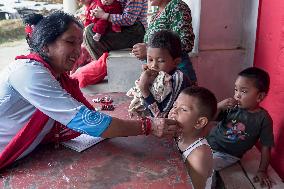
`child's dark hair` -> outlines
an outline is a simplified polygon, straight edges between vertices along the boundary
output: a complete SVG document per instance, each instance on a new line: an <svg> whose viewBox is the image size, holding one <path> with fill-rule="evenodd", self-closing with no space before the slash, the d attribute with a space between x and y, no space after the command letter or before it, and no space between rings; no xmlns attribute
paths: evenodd
<svg viewBox="0 0 284 189"><path fill-rule="evenodd" d="M35 14L35 13L27 15L23 19L24 24L29 26L33 29L31 35L27 35L26 39L31 51L40 54L47 62L48 60L46 53L42 50L44 46L53 42L61 35L66 31L68 30L70 23L74 23L78 25L79 27L83 29L83 27L76 19L76 18L71 15L68 14L61 11L56 11L45 17L39 14Z"/></svg>
<svg viewBox="0 0 284 189"><path fill-rule="evenodd" d="M209 121L213 119L216 113L217 109L217 100L214 94L209 90L203 87L193 86L191 87L189 87L183 90L181 93L194 97L198 99L198 105L200 116L202 116L207 117Z"/></svg>
<svg viewBox="0 0 284 189"><path fill-rule="evenodd" d="M148 43L148 47L155 48L160 48L167 49L172 57L175 59L181 57L181 51L182 53L181 46L181 41L179 36L175 33L169 30L162 30L155 32L150 39Z"/></svg>
<svg viewBox="0 0 284 189"><path fill-rule="evenodd" d="M269 74L265 71L259 68L255 67L250 67L240 72L238 75L244 77L245 77L256 80L255 81L255 87L261 92L265 92L267 94L269 90L270 83L270 79Z"/></svg>

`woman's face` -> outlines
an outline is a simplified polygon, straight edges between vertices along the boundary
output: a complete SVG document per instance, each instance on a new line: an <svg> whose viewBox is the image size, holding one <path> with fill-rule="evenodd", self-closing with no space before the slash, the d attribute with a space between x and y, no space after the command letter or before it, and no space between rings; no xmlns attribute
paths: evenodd
<svg viewBox="0 0 284 189"><path fill-rule="evenodd" d="M65 72L70 71L73 67L73 66L79 57L81 52L81 45L83 41L83 32L81 28L76 24L75 23L71 23L68 29L52 43L48 44L44 49L49 59L49 62L51 66L57 74L61 74Z"/></svg>

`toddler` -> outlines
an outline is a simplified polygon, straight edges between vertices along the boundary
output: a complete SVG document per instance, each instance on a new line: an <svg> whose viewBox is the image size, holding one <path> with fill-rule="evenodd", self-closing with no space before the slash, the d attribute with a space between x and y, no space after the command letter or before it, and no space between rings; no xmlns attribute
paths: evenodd
<svg viewBox="0 0 284 189"><path fill-rule="evenodd" d="M261 69L254 67L250 67L240 72L235 82L235 93L233 98L228 98L218 103L218 122L217 126L213 128L207 138L208 142L213 150L213 168L217 171L222 169L236 162L250 149L259 141L261 145L261 159L259 168L254 179L256 181L260 181L261 185L265 185L270 188L271 186L271 181L267 174L267 170L269 163L271 147L274 145L274 140L272 126L272 120L268 112L259 105L266 96L269 89L270 79L268 73Z"/></svg>

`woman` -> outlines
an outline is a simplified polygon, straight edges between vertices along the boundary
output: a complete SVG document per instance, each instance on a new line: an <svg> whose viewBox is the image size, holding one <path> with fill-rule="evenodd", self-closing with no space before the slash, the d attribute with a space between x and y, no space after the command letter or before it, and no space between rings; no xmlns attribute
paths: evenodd
<svg viewBox="0 0 284 189"><path fill-rule="evenodd" d="M182 57L182 61L179 65L180 70L189 77L193 84L197 82L196 75L189 57L187 53L191 52L194 45L194 35L192 25L191 11L187 4L181 0L150 0L151 6L158 6L158 10L155 12L151 18L148 28L144 37L144 43L139 43L134 45L132 51L137 58L141 60L146 60L146 45L153 34L157 31L166 29L171 30L175 32L180 36L182 43L182 51L183 49Z"/></svg>
<svg viewBox="0 0 284 189"><path fill-rule="evenodd" d="M107 20L113 24L121 26L121 32L116 32L110 31L99 40L101 41L94 41L93 37L95 34L92 29L94 24L90 24L85 30L84 37L84 43L90 54L94 60L98 60L104 52L109 52L110 50L114 50L126 48L131 48L134 44L142 42L146 27L147 27L147 18L148 0L118 0L121 4L123 8L122 14L112 14L106 13L100 8L95 8L93 15L97 18L103 19Z"/></svg>
<svg viewBox="0 0 284 189"><path fill-rule="evenodd" d="M74 17L62 12L56 12L46 17L36 14L31 15L25 19L27 37L27 41L31 50L31 54L24 56L18 56L16 61L8 66L6 70L1 74L0 83L0 169L29 154L39 143L47 141L54 141L58 142L71 139L77 136L81 133L108 138L112 137L138 135L143 134L147 135L151 133L157 136L167 135L171 135L175 132L176 126L174 121L166 119L144 120L122 120L93 110L93 108L83 96L78 87L78 83L74 80L70 79L66 72L70 71L80 54L81 44L83 40L83 27L76 21Z"/></svg>

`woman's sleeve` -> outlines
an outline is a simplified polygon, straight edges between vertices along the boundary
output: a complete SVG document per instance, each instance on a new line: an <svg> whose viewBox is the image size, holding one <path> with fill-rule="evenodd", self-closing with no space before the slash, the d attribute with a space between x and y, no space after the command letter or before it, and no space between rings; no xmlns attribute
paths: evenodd
<svg viewBox="0 0 284 189"><path fill-rule="evenodd" d="M136 21L138 16L143 12L147 12L147 1L141 0L128 0L126 5L123 10L123 13L121 14L111 14L110 19L111 17L111 22L114 24L122 26L129 26L133 25Z"/></svg>
<svg viewBox="0 0 284 189"><path fill-rule="evenodd" d="M180 3L180 4L171 7L170 6L167 14L170 15L170 28L174 31L178 33L181 39L183 52L184 51L189 52L191 52L194 45L194 39L195 37L193 32L192 23L191 11L189 7L184 3Z"/></svg>
<svg viewBox="0 0 284 189"><path fill-rule="evenodd" d="M12 88L26 101L33 106L38 109L51 118L74 130L94 136L99 136L109 125L111 121L111 117L105 114L100 113L89 109L81 103L76 100L68 93L62 88L60 84L51 74L46 68L40 65L28 65L26 66L21 66L21 69L17 69L11 74L9 78L9 82Z"/></svg>

